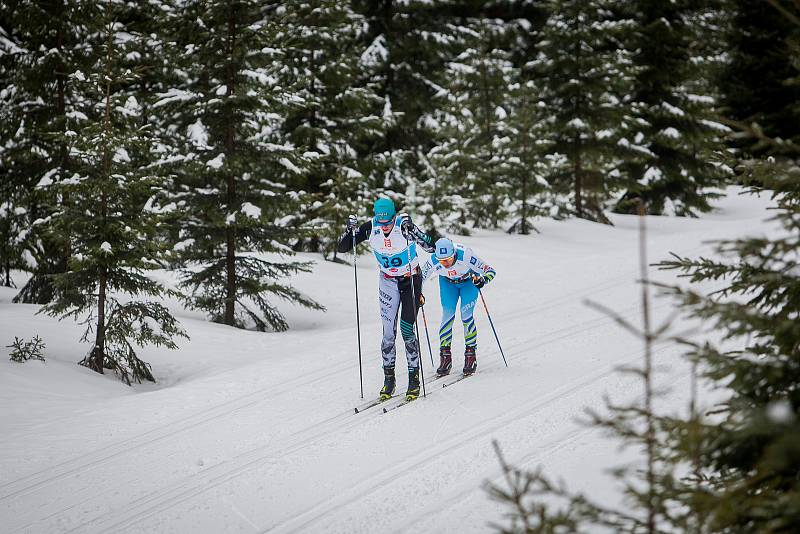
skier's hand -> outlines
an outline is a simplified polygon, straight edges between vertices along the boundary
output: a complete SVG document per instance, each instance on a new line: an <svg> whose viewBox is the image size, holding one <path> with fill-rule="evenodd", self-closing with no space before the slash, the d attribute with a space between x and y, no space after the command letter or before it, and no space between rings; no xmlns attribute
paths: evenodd
<svg viewBox="0 0 800 534"><path fill-rule="evenodd" d="M473 274L475 275L472 275L472 281L475 286L476 287L480 289L481 288L486 284L486 280L483 276L477 275Z"/></svg>
<svg viewBox="0 0 800 534"><path fill-rule="evenodd" d="M348 232L352 232L358 225L358 220L356 216L354 215L349 215L347 225L347 230Z"/></svg>
<svg viewBox="0 0 800 534"><path fill-rule="evenodd" d="M414 226L409 216L402 221L401 226L401 231L404 237L409 241L413 239L413 230Z"/></svg>
<svg viewBox="0 0 800 534"><path fill-rule="evenodd" d="M425 298L423 294L420 293L419 298L419 307L420 307L424 306L425 302Z"/></svg>

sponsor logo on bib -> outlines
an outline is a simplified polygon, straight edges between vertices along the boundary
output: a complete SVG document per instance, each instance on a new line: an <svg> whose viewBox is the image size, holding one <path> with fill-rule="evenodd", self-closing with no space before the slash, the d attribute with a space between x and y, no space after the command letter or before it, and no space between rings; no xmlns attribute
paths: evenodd
<svg viewBox="0 0 800 534"><path fill-rule="evenodd" d="M390 248L392 247L391 240L386 238L384 238L384 246L388 248Z"/></svg>

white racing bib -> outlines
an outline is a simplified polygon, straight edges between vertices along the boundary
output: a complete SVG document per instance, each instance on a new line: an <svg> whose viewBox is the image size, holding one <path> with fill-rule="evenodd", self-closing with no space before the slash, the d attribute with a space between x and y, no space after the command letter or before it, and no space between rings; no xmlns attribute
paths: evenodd
<svg viewBox="0 0 800 534"><path fill-rule="evenodd" d="M381 271L391 276L401 276L409 272L409 255L411 260L411 269L415 270L419 263L415 242L408 243L401 230L401 223L406 218L406 214L399 214L396 218L394 226L389 234L385 235L381 228L373 218L373 227L368 241Z"/></svg>

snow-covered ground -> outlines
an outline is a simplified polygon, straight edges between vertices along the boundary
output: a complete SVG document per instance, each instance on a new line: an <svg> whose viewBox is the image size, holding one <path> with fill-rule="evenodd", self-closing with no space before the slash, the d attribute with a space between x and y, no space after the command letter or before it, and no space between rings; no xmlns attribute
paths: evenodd
<svg viewBox="0 0 800 534"><path fill-rule="evenodd" d="M484 292L509 362L505 369L482 306L478 306L479 374L450 388L430 387L427 398L383 415L378 408L354 416L359 394L352 267L319 261L313 273L297 276L292 283L327 307L327 313L285 308L293 330L279 334L243 331L209 323L171 303L192 338L175 351L146 349L140 355L151 364L159 383L129 387L76 365L88 347L80 344L81 326L37 314L36 306L11 304L14 290L0 290L0 515L0 532L61 532L484 532L508 510L486 496L485 481L501 482L501 472L491 444L497 440L509 462L568 480L571 487L614 499L614 486L605 469L636 458L636 450L621 451L600 433L577 422L588 407L601 408L603 395L629 400L639 396L641 385L615 368L641 360L641 343L582 301L589 298L639 321L637 218L614 215L615 228L579 220L538 222L541 235L513 236L483 231L462 240L498 269L498 277ZM732 188L715 213L696 219L648 217L650 261L665 259L670 251L695 256L710 250L707 240L766 232L769 199L741 196ZM381 383L376 268L366 255L359 262L365 397L376 395ZM675 344L657 346L658 383L673 391L659 402L662 409L685 410L689 391L688 371ZM6 347L16 336L30 338L37 333L45 340L47 362L11 363ZM431 335L436 335L440 313L437 282L428 282L426 311ZM673 310L670 300L655 300L655 318L665 318ZM460 366L463 338L458 321L454 342L455 366ZM656 280L674 281L674 274L650 271ZM423 335L425 374L433 374ZM399 348L398 370L404 367L404 352ZM400 376L398 390L405 391L405 376Z"/></svg>

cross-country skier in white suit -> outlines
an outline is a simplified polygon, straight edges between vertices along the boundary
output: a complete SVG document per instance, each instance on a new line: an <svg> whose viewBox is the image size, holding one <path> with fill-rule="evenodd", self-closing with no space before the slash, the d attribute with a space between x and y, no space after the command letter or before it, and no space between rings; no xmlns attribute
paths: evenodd
<svg viewBox="0 0 800 534"><path fill-rule="evenodd" d="M422 283L417 252L417 244L429 252L433 252L433 238L419 229L404 212L397 215L394 203L389 198L380 198L374 202L374 217L359 226L356 216L350 215L345 233L341 237L337 250L342 253L352 250L354 234L356 244L367 240L379 265L379 292L380 310L383 326L383 337L381 346L384 374L384 384L380 394L382 399L389 399L395 391L395 370L396 350L395 346L398 312L400 316L400 327L406 350L409 378L406 396L409 400L419 397L420 387L419 372L420 352L414 329L415 319L419 308L424 301L422 297Z"/></svg>

